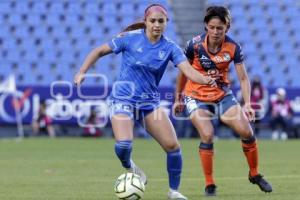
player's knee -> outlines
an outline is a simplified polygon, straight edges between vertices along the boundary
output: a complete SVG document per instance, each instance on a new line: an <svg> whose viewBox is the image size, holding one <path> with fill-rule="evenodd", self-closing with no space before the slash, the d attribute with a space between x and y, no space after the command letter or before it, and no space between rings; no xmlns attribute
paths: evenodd
<svg viewBox="0 0 300 200"><path fill-rule="evenodd" d="M213 141L214 135L211 131L211 133L206 133L201 135L201 141L205 143L212 143Z"/></svg>
<svg viewBox="0 0 300 200"><path fill-rule="evenodd" d="M243 138L247 138L245 139L250 138L253 136L253 132L252 129L245 129L243 131L242 129L240 136Z"/></svg>
<svg viewBox="0 0 300 200"><path fill-rule="evenodd" d="M173 142L169 143L165 145L164 146L164 150L167 152L174 151L180 148L180 146L178 142Z"/></svg>

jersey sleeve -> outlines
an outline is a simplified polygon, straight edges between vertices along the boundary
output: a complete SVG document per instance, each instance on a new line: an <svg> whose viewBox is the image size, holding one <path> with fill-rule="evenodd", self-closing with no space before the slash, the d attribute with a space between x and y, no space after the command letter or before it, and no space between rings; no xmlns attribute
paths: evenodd
<svg viewBox="0 0 300 200"><path fill-rule="evenodd" d="M244 58L242 50L240 45L238 44L237 43L236 47L233 60L234 62L234 64L239 64L243 62Z"/></svg>
<svg viewBox="0 0 300 200"><path fill-rule="evenodd" d="M193 60L194 58L194 53L193 44L193 40L189 40L186 45L186 48L185 46L184 52L186 56L189 60Z"/></svg>
<svg viewBox="0 0 300 200"><path fill-rule="evenodd" d="M126 48L127 43L128 45L128 41L129 39L128 34L125 33L125 34L122 33L120 34L112 39L112 40L108 42L108 44L114 53L117 54L125 50Z"/></svg>
<svg viewBox="0 0 300 200"><path fill-rule="evenodd" d="M178 45L174 44L172 48L171 60L174 64L175 66L182 62L187 60L187 59L182 50Z"/></svg>

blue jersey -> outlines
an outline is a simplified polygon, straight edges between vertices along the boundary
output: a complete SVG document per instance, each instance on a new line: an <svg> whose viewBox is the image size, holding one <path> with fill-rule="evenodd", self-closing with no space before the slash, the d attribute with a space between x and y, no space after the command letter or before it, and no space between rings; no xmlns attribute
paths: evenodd
<svg viewBox="0 0 300 200"><path fill-rule="evenodd" d="M109 44L114 53L118 54L118 53L122 52L122 66L117 81L114 85L110 98L125 101L132 103L159 103L158 86L160 81L169 61L171 61L176 65L186 60L187 59L179 46L169 39L163 36L162 36L160 40L154 44L151 43L147 37L143 29L127 32L126 32L112 39Z"/></svg>

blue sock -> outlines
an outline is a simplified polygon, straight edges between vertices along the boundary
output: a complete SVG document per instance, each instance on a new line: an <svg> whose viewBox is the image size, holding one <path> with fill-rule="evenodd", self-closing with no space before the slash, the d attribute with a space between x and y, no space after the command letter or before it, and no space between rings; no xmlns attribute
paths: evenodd
<svg viewBox="0 0 300 200"><path fill-rule="evenodd" d="M169 187L174 190L177 190L179 187L181 175L182 167L182 159L181 150L179 149L176 150L171 152L167 152L167 169L169 176Z"/></svg>
<svg viewBox="0 0 300 200"><path fill-rule="evenodd" d="M125 140L123 141L117 141L115 144L115 152L121 162L123 167L128 169L129 168L131 167L130 160L132 148L132 141L130 140Z"/></svg>

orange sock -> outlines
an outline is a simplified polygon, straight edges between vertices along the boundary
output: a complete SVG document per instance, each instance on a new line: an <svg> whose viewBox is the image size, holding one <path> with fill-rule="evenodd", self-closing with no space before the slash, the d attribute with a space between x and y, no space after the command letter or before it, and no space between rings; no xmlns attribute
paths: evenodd
<svg viewBox="0 0 300 200"><path fill-rule="evenodd" d="M247 159L248 165L250 170L250 174L251 176L255 176L258 175L258 149L256 141L257 140L253 137L248 140L242 140L242 145L243 151Z"/></svg>
<svg viewBox="0 0 300 200"><path fill-rule="evenodd" d="M201 162L204 175L205 176L206 186L208 185L215 184L214 182L213 175L213 154L214 156L213 148L213 144L207 144L201 143L199 149L199 155ZM206 148L207 147L209 148Z"/></svg>

